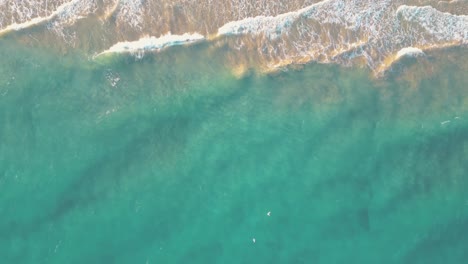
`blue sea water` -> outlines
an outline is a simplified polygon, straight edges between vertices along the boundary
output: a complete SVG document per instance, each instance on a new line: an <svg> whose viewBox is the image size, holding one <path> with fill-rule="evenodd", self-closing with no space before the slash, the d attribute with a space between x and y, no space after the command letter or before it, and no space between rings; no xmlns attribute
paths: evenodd
<svg viewBox="0 0 468 264"><path fill-rule="evenodd" d="M72 53L62 56L53 51L27 48L13 41L3 40L0 44L0 215L0 258L2 263L423 263L465 263L468 259L468 99L466 64L438 59L424 63L415 59L404 61L383 79L375 79L367 70L334 65L310 64L301 68L268 75L252 72L238 79L222 61L222 54L213 54L204 46L178 47L137 60L130 56L116 56L94 61ZM446 51L459 56L463 50Z"/></svg>

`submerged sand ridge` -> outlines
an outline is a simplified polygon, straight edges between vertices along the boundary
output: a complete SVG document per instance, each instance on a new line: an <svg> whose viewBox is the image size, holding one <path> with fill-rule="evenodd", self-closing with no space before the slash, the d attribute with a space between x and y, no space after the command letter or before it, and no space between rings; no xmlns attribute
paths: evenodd
<svg viewBox="0 0 468 264"><path fill-rule="evenodd" d="M213 47L228 47L222 51L229 53L226 58L235 58L227 62L237 69L254 67L267 71L278 69L286 65L311 62L334 63L345 65L366 65L378 75L385 71L409 49L423 50L453 46L466 46L468 42L468 17L464 12L465 1L355 1L334 0L312 1L289 1L285 3L278 1L225 1L221 3L205 0L195 2L181 1L143 1L105 0L101 1L73 0L49 5L47 1L28 1L21 4L9 5L3 11L0 21L0 36L16 32L27 41L27 36L57 45L63 50L80 49L91 56L123 52L141 55L149 51L160 51L170 46L196 43L203 39L209 41ZM35 28L34 32L27 32L31 28Z"/></svg>

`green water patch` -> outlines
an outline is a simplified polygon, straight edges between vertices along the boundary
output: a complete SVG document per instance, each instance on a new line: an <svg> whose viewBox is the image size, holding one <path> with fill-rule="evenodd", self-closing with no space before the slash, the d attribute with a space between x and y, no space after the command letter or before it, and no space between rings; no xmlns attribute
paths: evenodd
<svg viewBox="0 0 468 264"><path fill-rule="evenodd" d="M0 249L0 255L6 262L27 263L374 263L437 263L442 257L449 263L462 263L466 256L468 242L463 234L468 217L467 173L468 131L467 79L457 67L446 68L414 85L394 76L381 80L372 79L366 70L311 63L301 70L268 75L251 74L240 79L234 77L222 61L222 53L214 54L205 46L178 47L138 59L123 54L99 62L76 55L58 56L44 50L24 49L3 41L0 55L10 54L0 65Z"/></svg>

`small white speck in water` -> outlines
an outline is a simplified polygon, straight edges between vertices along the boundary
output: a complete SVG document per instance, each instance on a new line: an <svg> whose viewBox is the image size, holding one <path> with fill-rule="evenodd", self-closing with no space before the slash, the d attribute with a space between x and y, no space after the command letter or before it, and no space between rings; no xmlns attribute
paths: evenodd
<svg viewBox="0 0 468 264"><path fill-rule="evenodd" d="M256 243L256 239L254 238L252 239L253 243Z"/></svg>
<svg viewBox="0 0 468 264"><path fill-rule="evenodd" d="M267 213L267 216L271 216L271 212L269 210Z"/></svg>

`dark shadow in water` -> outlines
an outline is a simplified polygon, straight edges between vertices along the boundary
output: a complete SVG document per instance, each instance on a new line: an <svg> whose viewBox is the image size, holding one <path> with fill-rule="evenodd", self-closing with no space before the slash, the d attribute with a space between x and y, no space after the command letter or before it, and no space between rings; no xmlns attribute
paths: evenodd
<svg viewBox="0 0 468 264"><path fill-rule="evenodd" d="M468 259L468 236L466 236L466 230L468 230L468 218L459 218L447 223L436 225L426 234L424 234L422 239L403 257L402 263L413 264L428 264L451 263L465 263Z"/></svg>
<svg viewBox="0 0 468 264"><path fill-rule="evenodd" d="M7 224L0 230L0 234L4 238L17 235L26 236L30 233L35 231L48 223L57 221L72 210L85 207L98 201L105 198L108 190L118 188L122 179L127 177L131 177L131 167L146 162L149 156L155 158L154 162L159 164L168 162L175 157L170 155L182 150L191 122L189 118L182 117L176 118L172 117L154 122L152 128L145 131L136 137L120 149L111 154L105 156L82 172L76 178L57 198L57 205L45 218L37 219L32 223L19 225L14 221ZM123 124L119 129L126 130L122 127L134 125L132 123ZM150 120L140 120L138 121L147 122L153 122ZM161 156L155 156L155 153L161 153ZM118 136L115 140L119 140Z"/></svg>
<svg viewBox="0 0 468 264"><path fill-rule="evenodd" d="M428 195L434 190L441 189L445 186L449 186L454 184L454 177L464 177L467 175L450 175L445 172L451 168L444 166L444 161L460 160L459 165L466 167L461 171L468 171L468 163L463 163L463 142L468 142L468 127L462 127L458 126L454 128L449 128L436 134L427 136L422 140L418 142L411 141L400 144L393 144L385 147L380 156L376 162L376 170L374 175L380 177L374 180L393 177L384 171L389 167L389 163L393 163L395 167L407 163L408 153L412 153L412 158L411 163L413 174L401 179L404 183L402 189L398 192L382 207L378 209L378 213L382 215L390 214L406 203L420 196ZM430 169L420 163L430 161L436 163L436 170ZM378 190L373 191L378 192Z"/></svg>
<svg viewBox="0 0 468 264"><path fill-rule="evenodd" d="M0 229L0 233L3 238L18 236L25 237L52 222L57 222L71 211L93 205L101 200L105 200L108 191L119 187L121 180L132 176L132 168L147 163L148 158L154 158L154 164L161 166L161 174L164 174L163 170L170 165L176 168L177 155L182 153L188 134L196 131L197 125L201 123L198 115L175 113L168 116L149 118L137 117L116 127L101 132L101 143L106 146L119 145L119 137L108 137L109 133L114 135L116 130L122 133L135 133L133 127L138 127L142 123L152 124L150 128L137 135L129 143L107 155L82 171L79 176L70 177L76 179L58 196L56 206L44 217L26 224L13 221L6 224ZM230 93L214 100L210 100L210 105L205 105L203 99L193 102L202 108L217 109L223 105L234 102L247 93L248 89L233 89ZM159 238L168 237L174 228L169 228L174 220L166 217L156 221L158 227L154 229L154 222L144 231L149 232L158 233ZM245 85L241 88L248 88L253 79L249 77L242 80ZM186 177L189 182L192 177ZM188 192L183 195L190 195Z"/></svg>

